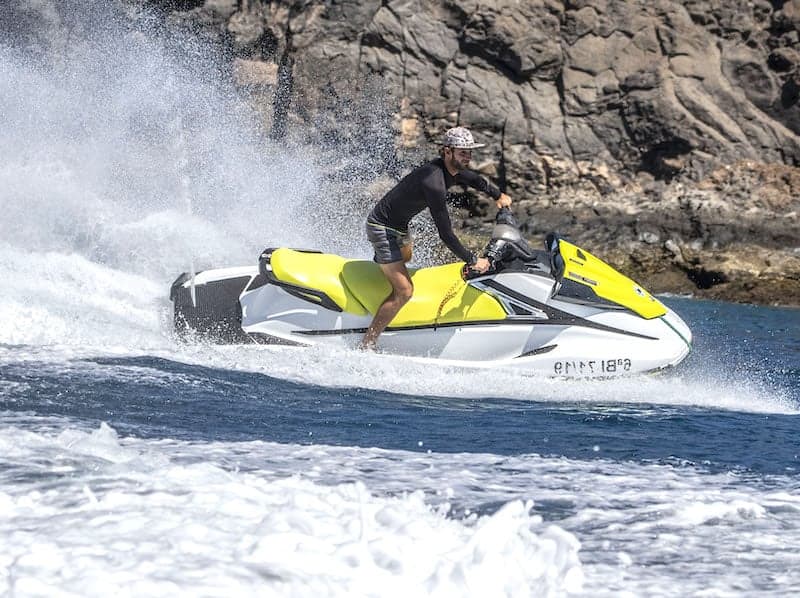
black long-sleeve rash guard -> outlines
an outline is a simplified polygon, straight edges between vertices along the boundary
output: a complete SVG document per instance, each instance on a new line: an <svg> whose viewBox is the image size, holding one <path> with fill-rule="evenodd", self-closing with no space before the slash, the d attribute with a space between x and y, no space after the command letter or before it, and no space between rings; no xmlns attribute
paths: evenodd
<svg viewBox="0 0 800 598"><path fill-rule="evenodd" d="M470 264L472 255L460 242L453 231L446 203L447 189L456 184L466 185L489 195L496 200L502 195L498 188L474 171L464 170L453 176L446 170L443 159L437 158L417 168L407 175L378 202L369 215L369 221L405 232L411 219L426 208L429 209L441 239L448 248L460 259Z"/></svg>

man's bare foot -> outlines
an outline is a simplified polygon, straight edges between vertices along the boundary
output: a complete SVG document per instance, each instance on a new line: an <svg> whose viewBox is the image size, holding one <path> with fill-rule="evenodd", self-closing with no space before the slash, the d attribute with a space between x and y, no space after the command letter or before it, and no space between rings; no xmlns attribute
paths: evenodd
<svg viewBox="0 0 800 598"><path fill-rule="evenodd" d="M366 352L377 352L377 345L376 341L368 342L361 341L357 346L358 350Z"/></svg>

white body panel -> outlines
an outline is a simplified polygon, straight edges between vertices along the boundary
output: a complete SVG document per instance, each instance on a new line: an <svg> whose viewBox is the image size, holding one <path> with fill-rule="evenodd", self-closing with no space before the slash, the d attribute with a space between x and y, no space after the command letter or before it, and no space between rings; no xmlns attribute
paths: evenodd
<svg viewBox="0 0 800 598"><path fill-rule="evenodd" d="M691 351L691 333L683 321L672 311L661 317L648 320L620 307L581 303L550 296L555 283L551 278L512 271L469 281L472 285L496 296L509 312L511 303L522 305L527 297L530 315L512 315L502 322L490 323L446 325L384 331L380 338L380 349L385 352L471 367L500 367L518 369L541 375L606 377L653 371L676 365ZM251 335L266 335L294 343L310 345L323 343L355 348L372 319L370 315L362 316L330 310L295 296L271 283L241 294L242 330ZM237 268L203 273L207 280L218 280L217 276L255 274L254 269ZM492 280L511 290L521 301L487 286Z"/></svg>

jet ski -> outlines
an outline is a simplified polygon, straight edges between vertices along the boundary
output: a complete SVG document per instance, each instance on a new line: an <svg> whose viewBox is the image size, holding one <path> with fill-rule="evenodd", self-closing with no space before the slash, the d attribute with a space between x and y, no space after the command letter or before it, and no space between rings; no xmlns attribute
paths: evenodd
<svg viewBox="0 0 800 598"><path fill-rule="evenodd" d="M379 338L378 351L448 364L486 368L507 368L556 377L611 377L662 370L681 363L692 350L692 333L681 318L643 288L595 256L555 234L547 234L543 249L533 249L520 233L520 228L509 208L499 210L491 238L483 253L492 266L483 274L472 271L461 262L409 270L414 287L413 296ZM390 293L390 286L375 262L304 249L281 247L264 249L255 266L182 273L171 286L175 329L180 337L222 343L272 343L294 345L327 344L355 348L382 302Z"/></svg>

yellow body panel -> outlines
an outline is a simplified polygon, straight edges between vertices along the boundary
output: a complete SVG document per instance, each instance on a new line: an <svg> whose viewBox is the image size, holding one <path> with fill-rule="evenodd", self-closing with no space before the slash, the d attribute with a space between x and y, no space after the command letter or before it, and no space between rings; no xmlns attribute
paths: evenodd
<svg viewBox="0 0 800 598"><path fill-rule="evenodd" d="M279 280L323 292L331 298L343 311L358 315L374 314L391 291L391 286L376 263L364 260L350 260L331 254L304 253L284 248L274 250L271 259L272 272ZM446 265L409 271L415 288L412 298L389 324L393 327L452 323L462 321L503 320L507 315L495 298L466 284L461 276L462 263L455 263Z"/></svg>
<svg viewBox="0 0 800 598"><path fill-rule="evenodd" d="M505 311L493 297L466 284L461 275L462 263L455 263L409 271L414 288L412 298L400 311L390 324L390 327L424 325L435 323L442 324L463 321L502 320L506 317ZM376 263L354 259L346 264L344 270L344 280L364 307L373 315L391 290L391 286Z"/></svg>
<svg viewBox="0 0 800 598"><path fill-rule="evenodd" d="M565 270L564 277L590 287L597 296L625 307L647 319L663 316L667 311L666 307L635 282L615 270L600 259L581 249L561 239L559 243L560 252L565 262Z"/></svg>

